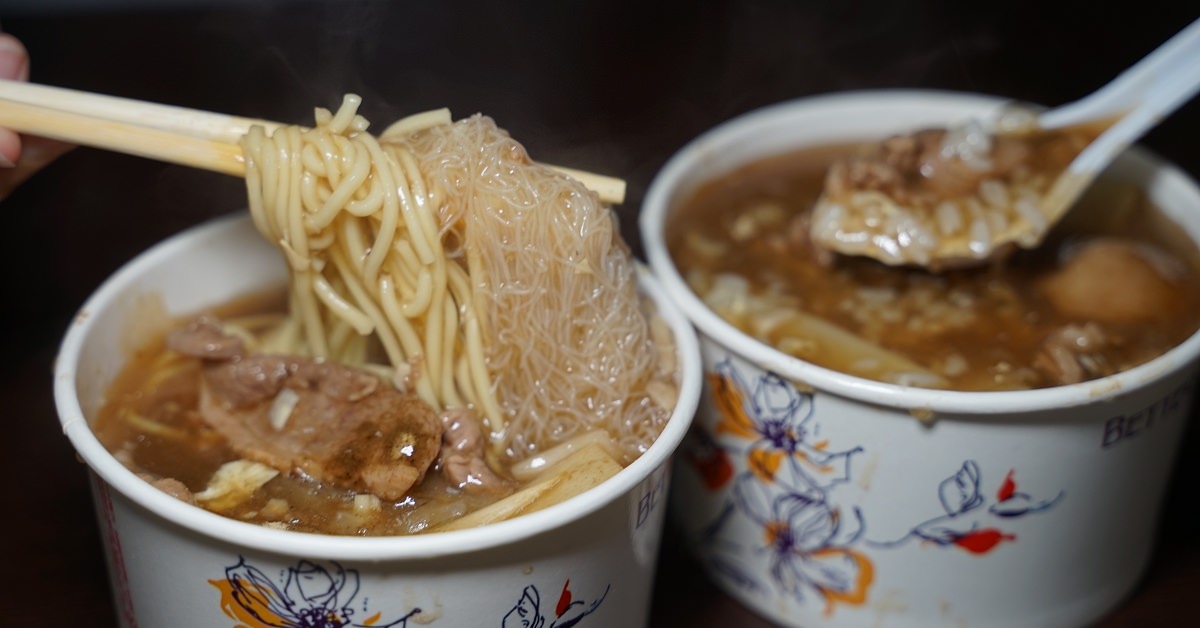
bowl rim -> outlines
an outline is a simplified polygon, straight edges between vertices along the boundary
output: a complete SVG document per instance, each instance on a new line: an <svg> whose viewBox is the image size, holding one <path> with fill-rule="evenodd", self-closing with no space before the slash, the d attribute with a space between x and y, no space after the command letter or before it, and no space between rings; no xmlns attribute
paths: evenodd
<svg viewBox="0 0 1200 628"><path fill-rule="evenodd" d="M1012 391L962 391L931 389L882 382L835 371L788 355L737 329L712 311L689 287L671 259L664 242L665 221L682 181L711 154L738 144L745 136L754 136L809 115L859 108L877 113L884 107L923 108L933 106L953 108L968 116L985 117L1012 99L974 93L926 89L885 89L844 91L810 96L773 104L736 116L699 135L673 154L649 185L638 220L645 255L660 284L698 329L702 342L710 340L759 367L823 392L873 405L922 414L932 412L939 420L954 419L984 420L1011 419L1013 414L1055 410L1106 401L1148 385L1194 363L1200 354L1200 330L1159 357L1120 373L1080 383L1039 389ZM1200 185L1177 166L1136 145L1117 159L1124 165L1152 174L1155 186L1180 186L1200 202ZM792 143L787 150L760 153L719 170L724 171L747 163L802 147ZM1200 245L1200 227L1184 230Z"/></svg>
<svg viewBox="0 0 1200 628"><path fill-rule="evenodd" d="M690 323L658 287L657 280L648 272L638 267L639 292L653 300L660 315L674 333L679 366L679 393L676 405L658 438L643 454L601 485L542 510L498 523L468 529L401 536L354 537L273 529L228 518L180 501L155 488L117 461L93 434L81 406L76 385L82 351L98 317L93 315L116 302L144 273L165 260L237 229L253 229L248 213L242 211L194 226L157 243L122 266L96 289L74 316L62 341L54 365L54 399L62 429L81 458L99 479L154 515L216 541L262 551L320 559L386 561L427 559L463 554L512 544L578 521L628 494L668 461L689 428L700 396L701 380L698 340Z"/></svg>

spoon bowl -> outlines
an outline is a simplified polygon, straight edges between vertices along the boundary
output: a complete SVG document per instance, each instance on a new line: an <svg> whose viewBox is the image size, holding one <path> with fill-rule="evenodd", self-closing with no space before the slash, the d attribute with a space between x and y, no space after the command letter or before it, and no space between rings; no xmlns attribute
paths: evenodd
<svg viewBox="0 0 1200 628"><path fill-rule="evenodd" d="M1041 113L1026 107L1003 106L989 119L973 119L945 129L926 130L885 140L873 154L836 164L830 171L825 191L813 211L811 236L817 244L841 254L870 256L891 265L919 265L935 270L981 264L1017 247L1034 248L1116 156L1200 91L1200 23L1198 19L1096 92L1080 100ZM1058 153L1059 162L1044 162L1030 170L1039 153Z"/></svg>

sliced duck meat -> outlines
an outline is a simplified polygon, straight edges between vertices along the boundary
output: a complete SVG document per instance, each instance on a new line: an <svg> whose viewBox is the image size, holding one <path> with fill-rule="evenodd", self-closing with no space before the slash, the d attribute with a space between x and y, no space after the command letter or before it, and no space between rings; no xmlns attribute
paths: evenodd
<svg viewBox="0 0 1200 628"><path fill-rule="evenodd" d="M216 360L237 358L245 354L244 342L239 338L225 333L218 322L210 317L202 316L192 321L182 329L173 331L167 335L168 348L177 352L200 358Z"/></svg>
<svg viewBox="0 0 1200 628"><path fill-rule="evenodd" d="M191 505L198 505L193 494L181 481L171 478L162 478L146 473L138 473L138 476L155 487L167 494Z"/></svg>
<svg viewBox="0 0 1200 628"><path fill-rule="evenodd" d="M375 495L386 500L399 500L421 479L440 452L442 440L442 423L434 409L414 394L402 393L365 370L313 359L274 355L247 355L213 339L216 322L206 318L167 338L170 348L205 359L199 413L242 457L325 484Z"/></svg>

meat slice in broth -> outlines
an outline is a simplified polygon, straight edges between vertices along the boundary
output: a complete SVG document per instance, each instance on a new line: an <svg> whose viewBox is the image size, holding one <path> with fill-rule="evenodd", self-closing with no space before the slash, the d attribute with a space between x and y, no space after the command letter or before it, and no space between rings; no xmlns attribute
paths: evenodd
<svg viewBox="0 0 1200 628"><path fill-rule="evenodd" d="M165 493L190 505L197 505L196 499L193 493L180 481L172 478L162 478L146 473L138 473L139 477Z"/></svg>
<svg viewBox="0 0 1200 628"><path fill-rule="evenodd" d="M441 419L445 428L441 453L440 464L443 475L451 486L468 492L488 494L498 494L508 492L509 487L505 480L492 471L485 459L485 442L480 421L470 410L450 410L442 415Z"/></svg>
<svg viewBox="0 0 1200 628"><path fill-rule="evenodd" d="M232 342L212 320L201 319L167 337L172 350L206 359L200 401L200 412L205 422L221 434L240 456L329 485L372 494L387 500L399 500L421 480L441 449L443 425L433 408L413 394L402 393L369 373L356 368L299 357L271 355L247 355L235 338Z"/></svg>

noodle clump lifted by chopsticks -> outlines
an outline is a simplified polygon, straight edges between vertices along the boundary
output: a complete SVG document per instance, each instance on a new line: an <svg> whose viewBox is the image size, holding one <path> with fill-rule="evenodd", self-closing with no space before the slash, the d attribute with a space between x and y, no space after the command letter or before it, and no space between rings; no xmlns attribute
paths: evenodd
<svg viewBox="0 0 1200 628"><path fill-rule="evenodd" d="M481 114L451 123L447 112L432 112L399 121L377 138L366 131L368 122L357 114L359 98L348 95L337 112L317 109L315 128L283 127L270 134L255 126L243 140L250 211L258 230L285 253L291 269L290 316L263 341L271 350L316 356L351 364L387 363L397 385L411 390L437 409L472 408L486 424L496 456L514 461L591 430L605 428L627 463L646 449L661 429L674 402L673 366L655 342L661 332L649 322L637 295L635 262L616 230L612 212L580 182L531 161L523 147Z"/></svg>

